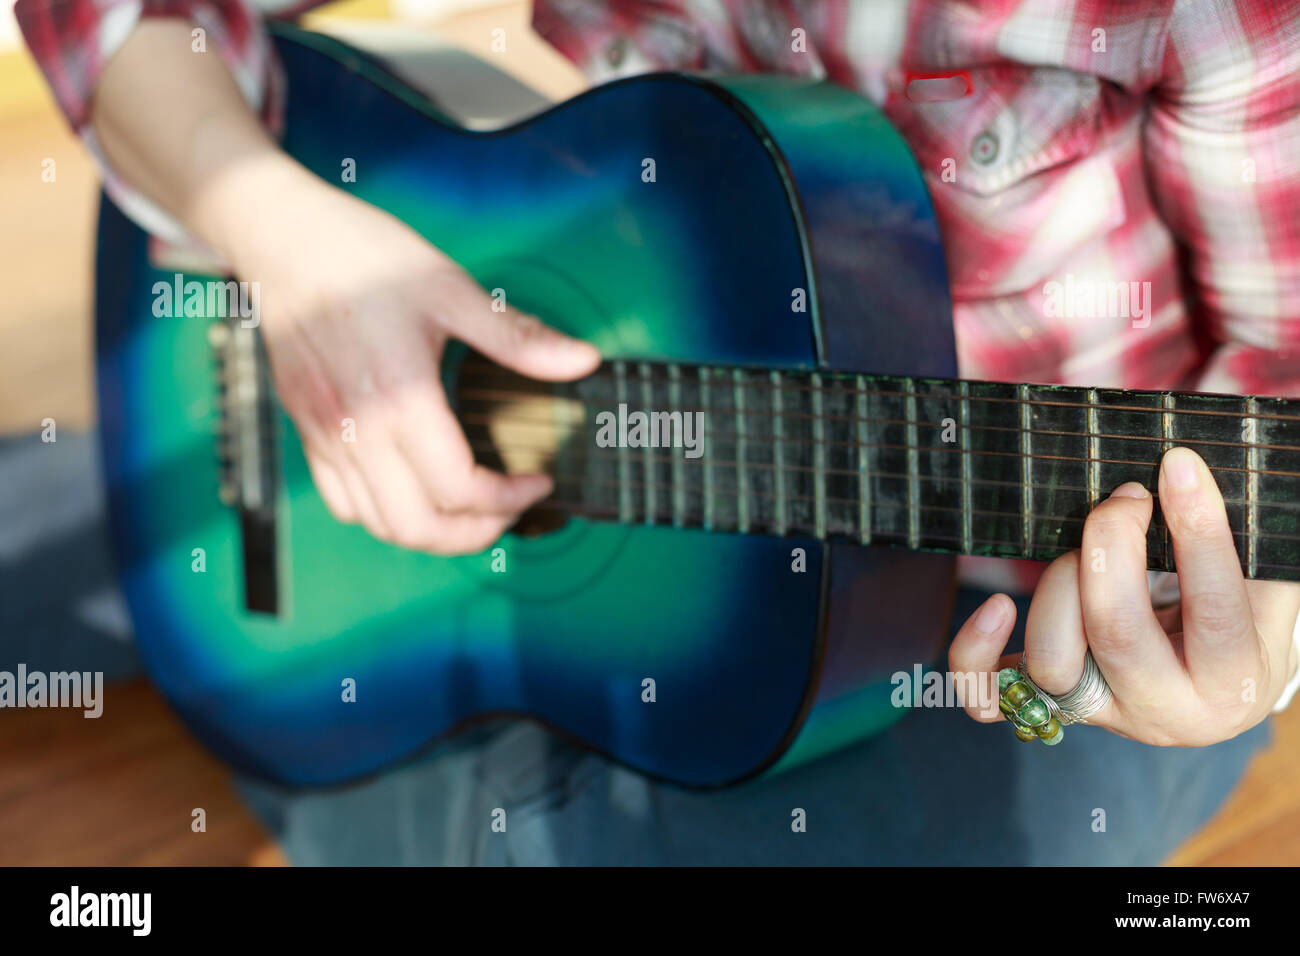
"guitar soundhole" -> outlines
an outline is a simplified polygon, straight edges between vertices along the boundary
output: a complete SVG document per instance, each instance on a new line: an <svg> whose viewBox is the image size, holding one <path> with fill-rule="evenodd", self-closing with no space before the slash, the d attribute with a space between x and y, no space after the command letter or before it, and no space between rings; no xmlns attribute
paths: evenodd
<svg viewBox="0 0 1300 956"><path fill-rule="evenodd" d="M520 519L512 529L512 533L529 538L539 537L560 530L567 523L568 517L564 512L553 507L540 507L531 509L523 514Z"/></svg>
<svg viewBox="0 0 1300 956"><path fill-rule="evenodd" d="M567 522L568 516L563 510L544 500L540 505L524 512L510 531L522 537L535 538L560 530ZM485 424L470 424L465 426L466 436L475 450L476 460L481 464L496 471L509 472L508 467L500 449L493 442L490 425Z"/></svg>
<svg viewBox="0 0 1300 956"><path fill-rule="evenodd" d="M459 418L477 462L485 467L510 474L546 472L556 478L556 492L523 515L511 531L524 537L537 537L559 530L568 522L572 485L586 465L581 451L587 409L576 396L575 386L540 382L519 375L471 352L462 361L457 372L456 405Z"/></svg>

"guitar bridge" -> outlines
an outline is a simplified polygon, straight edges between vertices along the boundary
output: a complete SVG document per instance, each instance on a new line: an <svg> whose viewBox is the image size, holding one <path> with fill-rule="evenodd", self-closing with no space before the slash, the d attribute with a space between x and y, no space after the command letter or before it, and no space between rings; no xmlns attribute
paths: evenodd
<svg viewBox="0 0 1300 956"><path fill-rule="evenodd" d="M275 417L266 352L258 328L246 326L239 317L215 320L207 329L216 364L220 417L218 432L219 496L222 503L239 511L245 606L251 611L278 615L279 597L276 558L276 501L277 483Z"/></svg>

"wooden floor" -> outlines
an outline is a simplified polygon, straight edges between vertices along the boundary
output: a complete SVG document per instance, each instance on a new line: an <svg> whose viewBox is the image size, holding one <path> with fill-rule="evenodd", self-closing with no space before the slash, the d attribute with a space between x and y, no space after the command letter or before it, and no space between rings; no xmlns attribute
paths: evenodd
<svg viewBox="0 0 1300 956"><path fill-rule="evenodd" d="M228 770L196 742L145 680L105 687L103 716L87 720L79 710L57 709L6 711L0 721L0 865L231 865L284 863L278 848L240 802L230 786ZM202 809L206 832L194 831L195 809Z"/></svg>
<svg viewBox="0 0 1300 956"><path fill-rule="evenodd" d="M275 844L241 804L230 786L228 770L195 741L146 680L106 687L103 717L87 720L77 711L58 709L6 711L0 719L0 865L185 865L190 864L281 865L286 862ZM1249 774L1216 819L1169 860L1173 865L1295 865L1300 856L1300 713L1299 706L1275 721L1276 744L1256 761ZM192 831L195 808L205 810L207 832Z"/></svg>
<svg viewBox="0 0 1300 956"><path fill-rule="evenodd" d="M190 736L147 682L142 680L105 689L105 715L96 721L67 710L0 711L0 864L279 864L282 854L232 792L227 771ZM26 57L0 54L0 209L5 209L5 229L0 232L0 262L6 263L6 308L0 312L0 433L32 432L44 417L55 417L61 427L89 426L95 420L90 385L90 268L95 176L81 148L64 127ZM1300 860L1300 706L1275 721L1276 743L1255 765L1218 817L1169 861L1178 865L1293 865ZM57 182L41 182L41 160L57 158ZM207 831L192 832L192 812L205 810ZM468 20L461 27L468 37L484 33ZM381 0L354 0L373 6Z"/></svg>
<svg viewBox="0 0 1300 956"><path fill-rule="evenodd" d="M1255 760L1247 776L1212 822L1171 857L1168 864L1183 866L1235 866L1242 865L1295 866L1300 864L1300 702L1299 698L1288 710L1272 721L1275 739L1270 749Z"/></svg>

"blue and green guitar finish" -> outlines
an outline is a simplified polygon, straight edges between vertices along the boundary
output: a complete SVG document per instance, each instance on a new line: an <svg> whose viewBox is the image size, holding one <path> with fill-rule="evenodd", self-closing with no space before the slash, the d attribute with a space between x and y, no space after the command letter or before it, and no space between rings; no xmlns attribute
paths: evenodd
<svg viewBox="0 0 1300 956"><path fill-rule="evenodd" d="M685 785L716 786L803 761L888 726L899 714L889 703L890 673L937 657L950 603L952 558L845 544L572 520L551 535L503 538L509 569L493 574L488 554L445 559L400 550L332 519L314 490L289 420L278 421L279 615L245 611L238 514L218 501L214 438L217 403L205 318L154 317L152 288L173 275L149 265L145 235L105 200L99 226L98 296L99 394L116 553L144 662L173 705L207 745L242 769L292 785L328 784L363 775L419 753L460 724L489 714L527 714L640 771ZM606 85L507 129L487 133L463 131L378 66L335 40L285 29L276 38L290 80L285 149L328 181L338 182L342 159L356 160L356 195L398 216L468 268L486 288L506 287L514 304L598 345L606 356L793 369L834 368L941 376L955 374L946 274L929 200L906 145L868 102L833 85L778 77L725 78L661 74ZM806 548L807 572L791 572L791 548ZM808 290L807 312L791 311L794 289ZM656 702L641 699L646 677L656 681ZM356 680L356 702L342 700L346 678ZM655 181L641 178L645 158L655 159ZM204 550L206 571L192 570L195 548Z"/></svg>

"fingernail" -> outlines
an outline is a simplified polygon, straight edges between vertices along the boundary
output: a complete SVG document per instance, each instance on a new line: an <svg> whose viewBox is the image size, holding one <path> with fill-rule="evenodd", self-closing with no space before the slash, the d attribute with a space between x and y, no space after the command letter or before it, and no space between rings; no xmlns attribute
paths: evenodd
<svg viewBox="0 0 1300 956"><path fill-rule="evenodd" d="M1002 625L1006 618L1006 609L1003 601L994 596L986 601L982 607L978 610L974 619L975 628L985 634L994 634Z"/></svg>
<svg viewBox="0 0 1300 956"><path fill-rule="evenodd" d="M1166 480L1171 487L1177 490L1189 490L1195 488L1199 483L1199 467L1194 453L1185 448L1173 448L1164 457L1162 465Z"/></svg>
<svg viewBox="0 0 1300 956"><path fill-rule="evenodd" d="M1124 497L1136 499L1141 499L1149 497L1149 493L1145 487L1139 482L1128 482L1116 488L1112 493L1110 497Z"/></svg>

